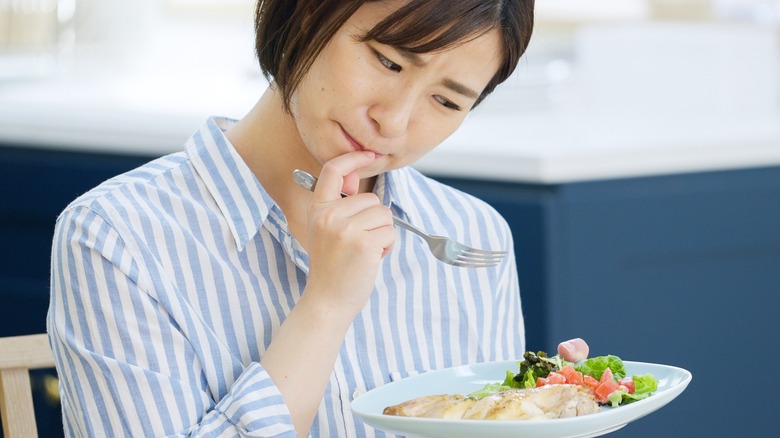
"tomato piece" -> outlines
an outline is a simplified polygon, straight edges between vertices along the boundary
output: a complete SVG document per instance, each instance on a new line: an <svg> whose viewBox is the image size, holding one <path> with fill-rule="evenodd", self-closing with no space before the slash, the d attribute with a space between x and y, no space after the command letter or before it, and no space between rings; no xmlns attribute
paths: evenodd
<svg viewBox="0 0 780 438"><path fill-rule="evenodd" d="M598 387L599 383L599 381L593 377L589 375L584 375L583 378L583 382L584 386L593 390Z"/></svg>
<svg viewBox="0 0 780 438"><path fill-rule="evenodd" d="M628 376L630 377L625 377L618 380L618 384L621 386L624 386L629 394L633 394L635 391L635 384L632 377Z"/></svg>
<svg viewBox="0 0 780 438"><path fill-rule="evenodd" d="M608 367L607 367L604 371L600 379L600 383L603 383L607 381L613 381L614 379L612 370Z"/></svg>
<svg viewBox="0 0 780 438"><path fill-rule="evenodd" d="M566 382L566 377L562 374L558 372L552 372L548 375L547 380L547 384L551 385L554 384L565 384Z"/></svg>
<svg viewBox="0 0 780 438"><path fill-rule="evenodd" d="M566 377L558 372L550 372L546 378L539 377L537 378L536 387L540 387L545 385L562 384L566 384Z"/></svg>
<svg viewBox="0 0 780 438"><path fill-rule="evenodd" d="M584 375L583 378L583 382L585 386L594 387L598 386L599 382L598 380L593 377L589 375Z"/></svg>
<svg viewBox="0 0 780 438"><path fill-rule="evenodd" d="M609 395L618 390L619 386L616 382L610 379L600 383L598 387L594 390L594 396L597 402L602 403L608 403Z"/></svg>
<svg viewBox="0 0 780 438"><path fill-rule="evenodd" d="M583 385L583 374L577 371L571 366L566 366L558 372L563 375L566 379L566 383L570 384L579 385Z"/></svg>

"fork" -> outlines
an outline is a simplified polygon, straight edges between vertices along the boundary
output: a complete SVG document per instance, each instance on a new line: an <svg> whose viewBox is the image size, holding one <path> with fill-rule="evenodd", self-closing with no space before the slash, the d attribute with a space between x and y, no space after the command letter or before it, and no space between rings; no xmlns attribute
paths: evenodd
<svg viewBox="0 0 780 438"><path fill-rule="evenodd" d="M506 251L493 251L473 248L443 236L430 235L394 215L393 220L395 225L402 227L420 236L427 244L432 254L438 259L446 263L459 267L469 267L473 268L494 266L500 263L506 255ZM295 169L292 175L295 182L306 190L313 191L318 179L303 170ZM341 197L349 196L342 192Z"/></svg>

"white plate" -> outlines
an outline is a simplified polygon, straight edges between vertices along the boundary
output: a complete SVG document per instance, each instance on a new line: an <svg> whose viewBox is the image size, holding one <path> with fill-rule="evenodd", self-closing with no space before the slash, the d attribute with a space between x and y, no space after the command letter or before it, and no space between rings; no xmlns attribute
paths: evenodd
<svg viewBox="0 0 780 438"><path fill-rule="evenodd" d="M657 392L645 399L613 409L604 406L599 413L579 417L549 420L508 421L504 420L452 420L391 416L381 414L385 408L421 396L437 394L468 394L482 388L485 384L503 380L507 370L518 371L517 361L504 361L461 366L429 372L384 385L367 392L354 400L351 405L352 410L363 422L377 429L402 435L438 438L497 438L512 437L579 438L599 436L618 429L662 407L682 393L692 379L691 373L685 369L657 364L623 361L628 375L652 373L659 381Z"/></svg>

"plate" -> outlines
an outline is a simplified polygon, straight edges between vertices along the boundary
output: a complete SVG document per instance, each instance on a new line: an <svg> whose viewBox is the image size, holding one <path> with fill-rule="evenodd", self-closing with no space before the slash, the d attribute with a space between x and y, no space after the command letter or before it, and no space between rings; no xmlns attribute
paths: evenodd
<svg viewBox="0 0 780 438"><path fill-rule="evenodd" d="M658 390L649 398L616 408L603 407L599 413L578 417L547 420L456 420L391 416L381 414L385 408L418 397L436 394L468 394L482 388L485 384L503 380L507 370L518 370L517 361L502 361L467 365L429 372L390 383L369 391L352 401L351 409L363 422L374 428L399 435L435 438L499 438L510 437L581 438L599 436L616 430L666 405L683 392L692 379L691 372L681 368L658 364L623 361L628 375L652 373L659 381Z"/></svg>

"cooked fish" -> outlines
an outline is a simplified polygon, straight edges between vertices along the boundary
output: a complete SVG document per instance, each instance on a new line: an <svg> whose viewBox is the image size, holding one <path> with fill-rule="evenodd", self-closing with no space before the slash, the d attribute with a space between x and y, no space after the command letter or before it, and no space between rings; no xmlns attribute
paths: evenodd
<svg viewBox="0 0 780 438"><path fill-rule="evenodd" d="M383 413L387 415L419 417L457 419L463 418L465 411L471 407L477 400L466 397L462 395L456 394L454 395L433 395L416 398L405 402L401 404L388 407L384 409Z"/></svg>
<svg viewBox="0 0 780 438"><path fill-rule="evenodd" d="M533 420L563 418L591 414L599 411L598 404L591 395L582 391L576 385L547 385L539 388L505 390L478 400L459 395L434 395L417 398L384 409L384 414L389 415L432 418L502 420Z"/></svg>

